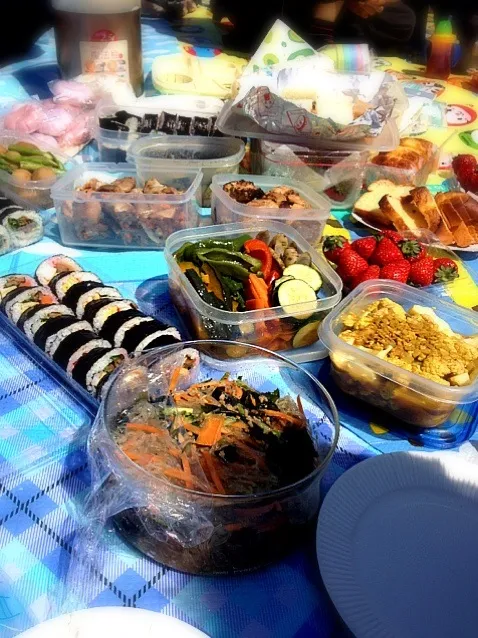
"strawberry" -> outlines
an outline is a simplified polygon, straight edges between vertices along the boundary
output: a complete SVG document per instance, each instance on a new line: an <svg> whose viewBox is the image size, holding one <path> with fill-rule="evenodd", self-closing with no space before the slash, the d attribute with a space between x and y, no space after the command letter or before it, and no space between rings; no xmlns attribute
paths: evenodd
<svg viewBox="0 0 478 638"><path fill-rule="evenodd" d="M473 193L478 194L478 170L471 175L466 184L466 190L467 190Z"/></svg>
<svg viewBox="0 0 478 638"><path fill-rule="evenodd" d="M389 230L383 230L381 231L380 232L380 236L379 234L378 239L382 236L392 240L394 243L399 244L402 240L403 242L403 236L399 233L397 231Z"/></svg>
<svg viewBox="0 0 478 638"><path fill-rule="evenodd" d="M374 252L377 245L377 240L375 236L370 236L368 237L360 238L352 242L351 247L355 251L366 260L368 261Z"/></svg>
<svg viewBox="0 0 478 638"><path fill-rule="evenodd" d="M380 267L377 265L371 265L363 272L357 276L352 279L349 286L352 290L354 288L364 281L366 281L380 278Z"/></svg>
<svg viewBox="0 0 478 638"><path fill-rule="evenodd" d="M323 248L324 256L330 261L337 264L342 253L350 248L350 244L346 237L339 235L334 236L329 236L324 239L323 244Z"/></svg>
<svg viewBox="0 0 478 638"><path fill-rule="evenodd" d="M458 267L455 261L449 258L439 258L434 260L434 276L433 283L443 283L451 281L459 277Z"/></svg>
<svg viewBox="0 0 478 638"><path fill-rule="evenodd" d="M435 267L434 266L434 259L428 256L411 264L410 272L409 274L408 283L414 286L419 287L429 286L433 283Z"/></svg>
<svg viewBox="0 0 478 638"><path fill-rule="evenodd" d="M415 240L406 240L399 243L399 245L401 250L404 257L411 263L418 261L427 255L426 249L422 244Z"/></svg>
<svg viewBox="0 0 478 638"><path fill-rule="evenodd" d="M392 240L387 237L382 237L378 242L375 250L370 260L370 264L375 264L380 266L384 266L388 263L394 262L402 260L405 261L401 249Z"/></svg>
<svg viewBox="0 0 478 638"><path fill-rule="evenodd" d="M408 278L411 267L411 264L407 261L403 259L395 262L390 262L383 266L380 271L380 279L389 279L403 283L407 283Z"/></svg>
<svg viewBox="0 0 478 638"><path fill-rule="evenodd" d="M343 251L339 259L337 272L345 283L349 283L353 278L358 276L368 268L368 264L365 259L353 250L351 249Z"/></svg>
<svg viewBox="0 0 478 638"><path fill-rule="evenodd" d="M452 161L452 165L453 169L458 176L463 172L474 172L477 168L477 159L474 155L468 154L463 154L455 157Z"/></svg>

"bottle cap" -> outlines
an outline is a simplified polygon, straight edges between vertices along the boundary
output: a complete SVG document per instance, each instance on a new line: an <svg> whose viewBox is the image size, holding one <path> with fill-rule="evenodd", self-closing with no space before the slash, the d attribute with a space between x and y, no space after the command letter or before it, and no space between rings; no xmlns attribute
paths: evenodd
<svg viewBox="0 0 478 638"><path fill-rule="evenodd" d="M436 27L435 32L436 35L453 35L453 30L452 25L450 20L442 20L440 21L439 21Z"/></svg>

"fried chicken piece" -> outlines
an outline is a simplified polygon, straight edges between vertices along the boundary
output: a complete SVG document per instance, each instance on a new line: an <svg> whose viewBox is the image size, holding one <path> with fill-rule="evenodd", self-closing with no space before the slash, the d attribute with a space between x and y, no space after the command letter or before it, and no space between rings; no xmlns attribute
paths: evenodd
<svg viewBox="0 0 478 638"><path fill-rule="evenodd" d="M238 180L227 183L223 186L223 190L232 198L239 203L248 204L254 200L264 197L264 193L262 189L258 188L253 182L244 180Z"/></svg>

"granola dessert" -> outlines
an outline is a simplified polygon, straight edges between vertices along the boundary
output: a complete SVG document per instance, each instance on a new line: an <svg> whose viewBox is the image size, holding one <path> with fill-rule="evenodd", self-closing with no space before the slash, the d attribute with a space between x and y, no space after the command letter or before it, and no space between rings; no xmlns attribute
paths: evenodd
<svg viewBox="0 0 478 638"><path fill-rule="evenodd" d="M440 319L431 308L414 306L407 312L398 304L388 299L383 299L368 306L360 316L350 313L343 318L343 325L347 328L339 336L345 341L404 369L441 384L462 386L471 383L471 376L478 372L478 341L474 338L467 338L453 332L447 323Z"/></svg>
<svg viewBox="0 0 478 638"><path fill-rule="evenodd" d="M347 393L362 399L395 415L405 422L422 427L435 427L446 422L456 405L443 397L439 389L428 395L416 390L416 385L409 373L413 373L443 386L466 386L473 382L478 374L478 335L468 337L455 333L446 322L439 318L432 308L416 305L407 311L399 304L386 298L370 304L359 313L350 312L341 318L342 330L338 336L345 342L386 362L398 367L393 374L384 370L382 374L376 371L347 350L331 353L332 374L340 388Z"/></svg>

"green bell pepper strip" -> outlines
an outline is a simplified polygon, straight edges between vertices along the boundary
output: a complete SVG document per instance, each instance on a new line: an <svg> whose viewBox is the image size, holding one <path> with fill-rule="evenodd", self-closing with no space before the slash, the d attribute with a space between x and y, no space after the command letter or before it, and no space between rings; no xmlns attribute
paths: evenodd
<svg viewBox="0 0 478 638"><path fill-rule="evenodd" d="M241 253L220 248L213 248L209 249L197 250L197 257L202 261L208 260L217 261L223 261L234 262L255 273L259 272L262 266L262 262L258 259L246 254Z"/></svg>

